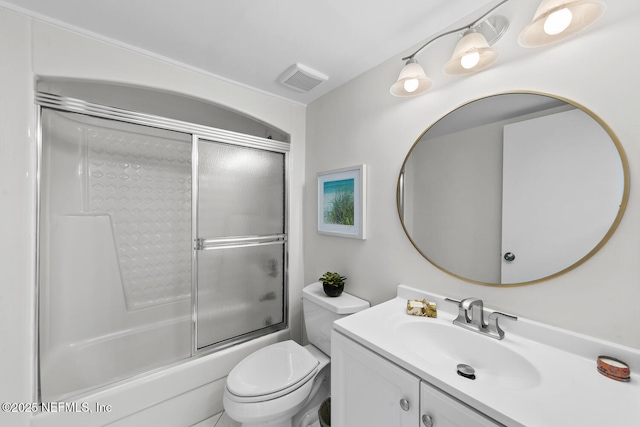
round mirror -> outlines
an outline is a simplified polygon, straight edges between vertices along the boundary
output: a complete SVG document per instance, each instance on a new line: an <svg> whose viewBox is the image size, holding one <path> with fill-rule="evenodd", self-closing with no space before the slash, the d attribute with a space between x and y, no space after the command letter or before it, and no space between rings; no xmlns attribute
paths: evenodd
<svg viewBox="0 0 640 427"><path fill-rule="evenodd" d="M563 273L582 263L601 248L617 227L626 206L629 187L627 160L619 141L610 129L593 113L565 99L537 93L509 93L490 96L465 104L446 115L426 130L412 147L404 162L398 182L398 209L404 229L416 249L435 266L461 279L487 285L511 285L537 282Z"/></svg>

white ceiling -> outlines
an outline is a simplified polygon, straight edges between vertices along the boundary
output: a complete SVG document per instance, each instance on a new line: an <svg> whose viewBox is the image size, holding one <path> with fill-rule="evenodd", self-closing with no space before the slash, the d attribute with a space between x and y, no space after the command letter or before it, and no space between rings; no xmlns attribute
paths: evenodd
<svg viewBox="0 0 640 427"><path fill-rule="evenodd" d="M397 56L400 71L402 53L452 24L495 0L325 0L312 2L308 0L6 0L0 0L0 4L44 20L132 47L299 103L306 104L392 57ZM277 80L294 63L300 63L327 75L330 79L307 93L301 93L281 85Z"/></svg>

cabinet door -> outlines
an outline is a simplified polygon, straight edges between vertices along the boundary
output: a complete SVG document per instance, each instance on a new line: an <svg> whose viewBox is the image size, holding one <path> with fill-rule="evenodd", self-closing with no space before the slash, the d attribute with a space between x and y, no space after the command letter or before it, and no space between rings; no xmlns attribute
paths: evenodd
<svg viewBox="0 0 640 427"><path fill-rule="evenodd" d="M337 427L419 427L419 403L420 379L333 330L332 335L332 397L331 401L332 413L332 426Z"/></svg>
<svg viewBox="0 0 640 427"><path fill-rule="evenodd" d="M484 415L427 383L421 382L421 396L420 404L422 427L495 427L503 425L485 416Z"/></svg>

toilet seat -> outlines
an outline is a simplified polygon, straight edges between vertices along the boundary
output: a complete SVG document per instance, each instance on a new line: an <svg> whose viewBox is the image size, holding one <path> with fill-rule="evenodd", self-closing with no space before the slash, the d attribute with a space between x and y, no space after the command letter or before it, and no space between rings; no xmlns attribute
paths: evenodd
<svg viewBox="0 0 640 427"><path fill-rule="evenodd" d="M267 400L248 402L232 394L226 388L223 397L223 404L226 412L235 420L242 423L258 423L276 420L293 416L300 408L310 396L315 381L309 380L298 388L277 398Z"/></svg>
<svg viewBox="0 0 640 427"><path fill-rule="evenodd" d="M319 368L320 362L305 348L290 340L273 344L255 352L240 362L228 375L226 388L234 400L238 402L259 402L273 399L293 392L309 382L316 374Z"/></svg>

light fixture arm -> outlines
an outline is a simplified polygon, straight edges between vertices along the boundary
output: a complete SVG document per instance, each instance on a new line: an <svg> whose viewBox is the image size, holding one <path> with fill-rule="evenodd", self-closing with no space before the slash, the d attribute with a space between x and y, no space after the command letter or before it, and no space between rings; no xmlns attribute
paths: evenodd
<svg viewBox="0 0 640 427"><path fill-rule="evenodd" d="M471 24L455 29L442 33L434 37L429 40L417 50L412 54L401 59L404 61L412 59L420 52L430 44L435 41L445 36L463 31L464 30L473 28L481 22L496 9L505 3L510 0L503 0L474 21Z"/></svg>

